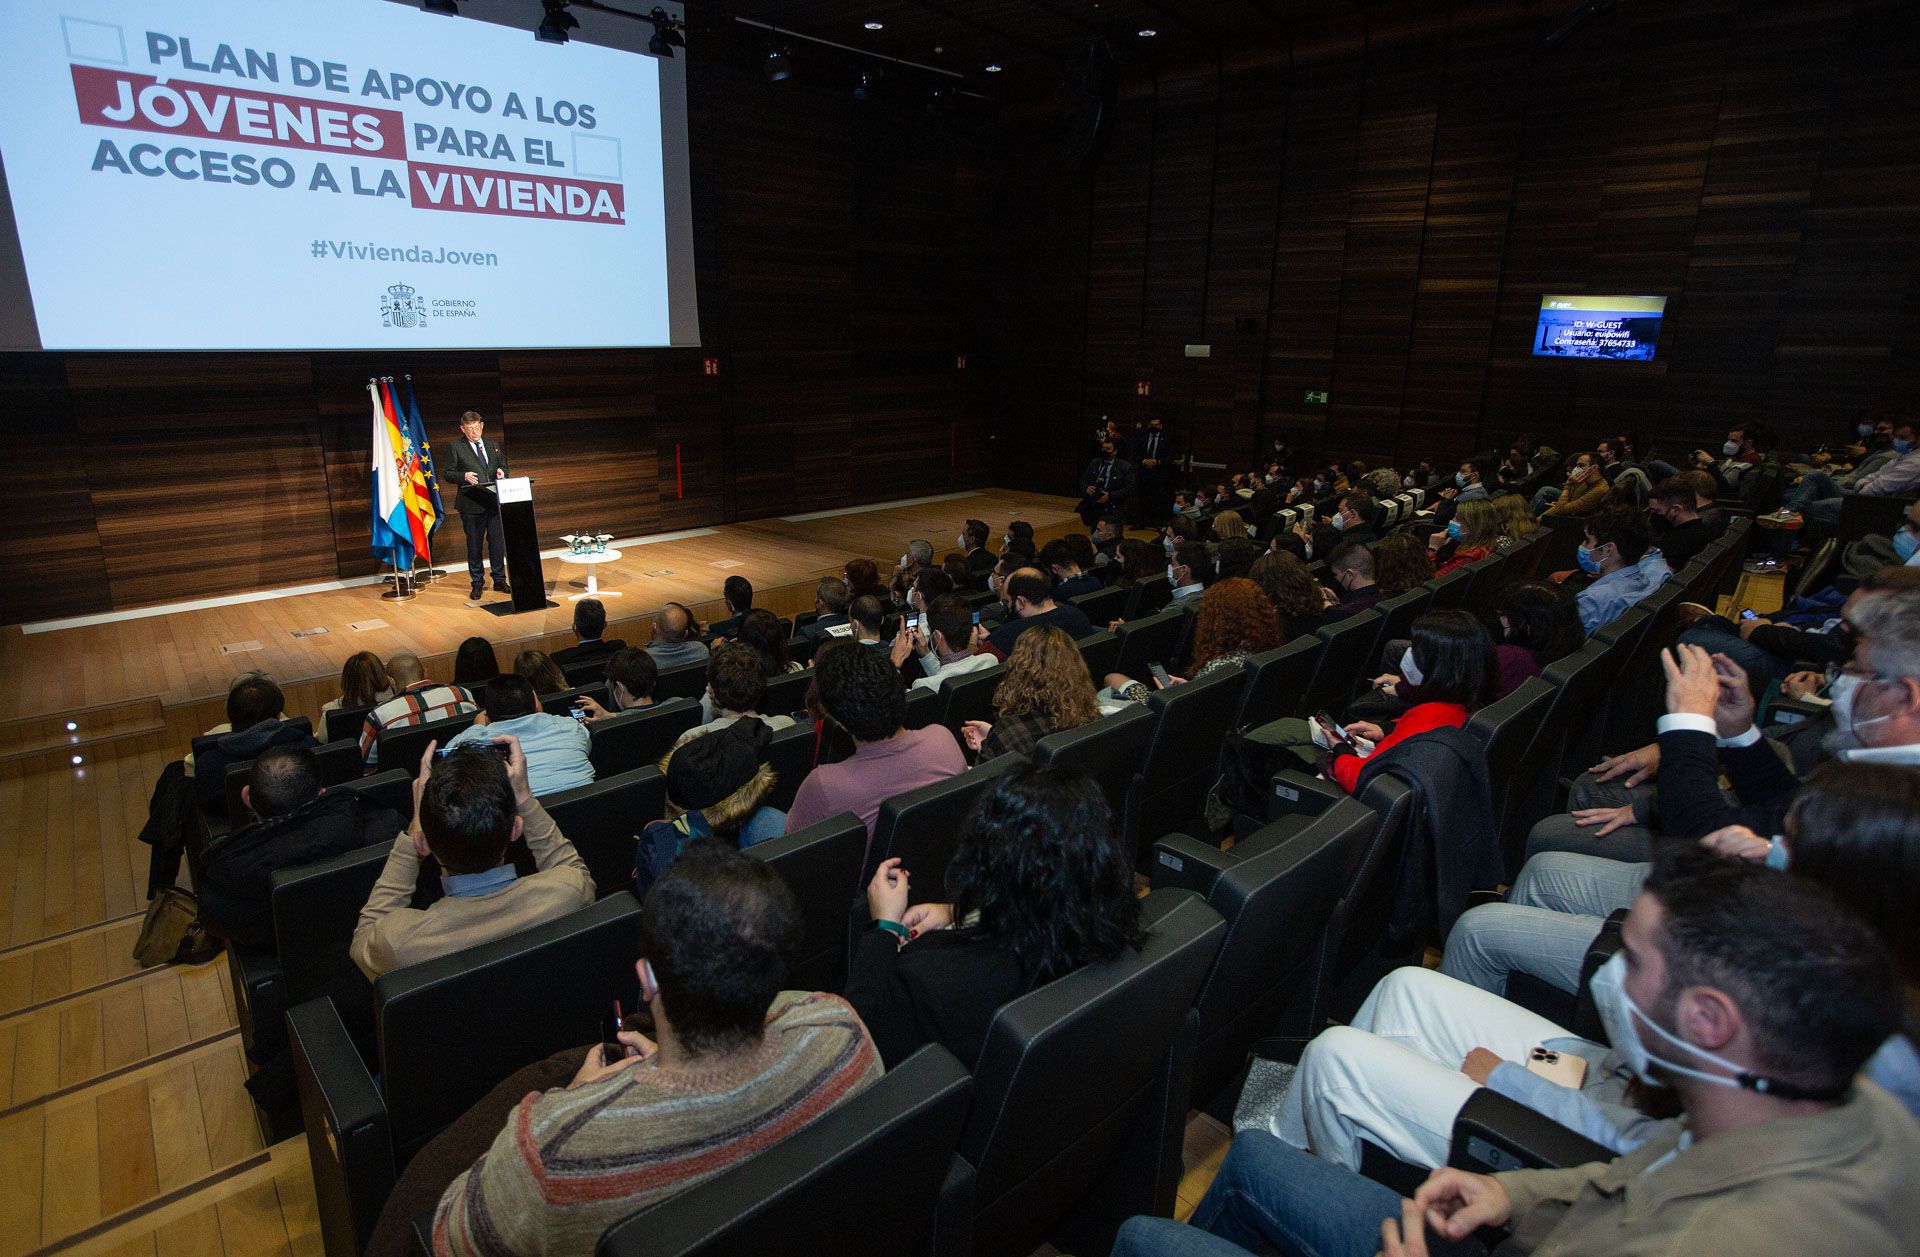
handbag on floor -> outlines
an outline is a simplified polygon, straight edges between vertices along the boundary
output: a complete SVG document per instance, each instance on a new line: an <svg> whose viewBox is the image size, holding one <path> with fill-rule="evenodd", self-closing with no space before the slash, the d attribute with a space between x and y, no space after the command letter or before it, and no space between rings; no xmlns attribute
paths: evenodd
<svg viewBox="0 0 1920 1257"><path fill-rule="evenodd" d="M221 950L222 942L199 922L197 900L192 893L173 886L159 888L150 902L133 950L134 959L143 968L170 963L199 964L211 959Z"/></svg>

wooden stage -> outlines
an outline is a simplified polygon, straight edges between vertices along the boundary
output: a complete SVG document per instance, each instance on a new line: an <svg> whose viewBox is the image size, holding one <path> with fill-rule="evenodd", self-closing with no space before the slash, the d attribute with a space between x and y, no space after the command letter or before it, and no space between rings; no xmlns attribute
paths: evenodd
<svg viewBox="0 0 1920 1257"><path fill-rule="evenodd" d="M229 677L243 670L261 668L289 690L289 711L317 716L320 703L338 693L334 680L345 657L365 648L384 657L410 649L432 663L475 634L495 641L504 668L521 645L567 645L573 604L566 596L585 588L585 568L550 556L543 563L554 607L507 617L466 606L467 580L463 561L445 561L462 546L460 528L451 524L440 535L445 578L424 587L411 603L382 601L378 584L325 590L128 618L105 616L72 627L16 626L0 630L0 723L97 712L100 719L81 722L86 729L130 718L125 704L141 704L149 720L169 709L223 698ZM608 633L642 645L650 635L642 619L670 600L685 602L704 618L719 608L720 589L727 576L742 575L756 587L756 604L784 615L813 608L813 585L854 557L870 557L886 572L912 538L927 538L938 556L953 550L966 518L983 518L998 534L1011 519L1026 519L1044 539L1078 527L1073 499L1007 490L984 490L786 518L770 518L648 538L616 540L622 559L599 567L598 580L613 624Z"/></svg>

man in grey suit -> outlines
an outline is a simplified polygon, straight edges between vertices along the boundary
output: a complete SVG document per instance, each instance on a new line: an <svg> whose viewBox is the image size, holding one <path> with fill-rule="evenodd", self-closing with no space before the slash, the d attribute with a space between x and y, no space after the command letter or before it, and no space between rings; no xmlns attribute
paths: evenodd
<svg viewBox="0 0 1920 1257"><path fill-rule="evenodd" d="M484 420L479 413L469 410L460 417L460 438L443 449L435 462L444 480L458 486L456 504L465 532L470 583L469 605L477 605L482 595L483 565L490 546L494 589L499 593L510 593L506 571L504 533L494 484L509 473L503 447L484 436Z"/></svg>

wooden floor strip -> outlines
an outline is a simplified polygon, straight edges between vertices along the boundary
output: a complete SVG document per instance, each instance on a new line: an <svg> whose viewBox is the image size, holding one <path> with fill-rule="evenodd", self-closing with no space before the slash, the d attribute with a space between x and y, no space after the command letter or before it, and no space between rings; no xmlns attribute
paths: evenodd
<svg viewBox="0 0 1920 1257"><path fill-rule="evenodd" d="M239 1030L234 1028L181 1045L140 1061L125 1065L0 1110L0 1120L28 1109L48 1104L91 1087L101 1085L138 1072L160 1066L173 1059L191 1054L239 1034Z"/></svg>
<svg viewBox="0 0 1920 1257"><path fill-rule="evenodd" d="M0 960L19 953L29 952L80 936L109 930L144 918L144 911L128 914L76 927L37 939L0 948Z"/></svg>
<svg viewBox="0 0 1920 1257"><path fill-rule="evenodd" d="M264 1150L240 1164L230 1166L131 1207L98 1222L81 1231L29 1252L28 1257L39 1257L84 1245L87 1241L123 1227L170 1205L228 1182L252 1171L268 1169L267 1181L271 1183L270 1158Z"/></svg>

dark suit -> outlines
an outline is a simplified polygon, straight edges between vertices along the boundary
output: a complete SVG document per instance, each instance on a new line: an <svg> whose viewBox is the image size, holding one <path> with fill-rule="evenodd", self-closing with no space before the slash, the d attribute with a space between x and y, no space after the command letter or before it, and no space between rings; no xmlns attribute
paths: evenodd
<svg viewBox="0 0 1920 1257"><path fill-rule="evenodd" d="M627 647L623 639L596 639L592 641L583 641L573 646L553 651L551 657L555 663L564 666L574 663L609 658L615 653Z"/></svg>
<svg viewBox="0 0 1920 1257"><path fill-rule="evenodd" d="M1135 433L1130 450L1134 465L1138 470L1137 521L1156 525L1164 522L1171 515L1174 452L1172 434L1164 429L1156 431L1150 427ZM1146 467L1146 460L1153 460L1156 466Z"/></svg>
<svg viewBox="0 0 1920 1257"><path fill-rule="evenodd" d="M1097 457L1087 465L1079 482L1082 487L1093 485L1094 493L1084 497L1076 509L1084 524L1090 529L1100 517L1111 512L1124 513L1135 492L1135 479L1133 466L1117 456L1113 460Z"/></svg>
<svg viewBox="0 0 1920 1257"><path fill-rule="evenodd" d="M470 582L476 594L481 588L488 546L491 551L491 565L496 589L507 585L504 535L494 483L498 475L508 472L503 447L483 434L479 453L462 435L444 446L435 460L444 481L458 486L456 503L465 531ZM466 484L466 473L472 473L480 480L478 485Z"/></svg>

